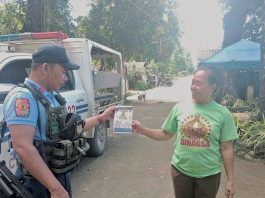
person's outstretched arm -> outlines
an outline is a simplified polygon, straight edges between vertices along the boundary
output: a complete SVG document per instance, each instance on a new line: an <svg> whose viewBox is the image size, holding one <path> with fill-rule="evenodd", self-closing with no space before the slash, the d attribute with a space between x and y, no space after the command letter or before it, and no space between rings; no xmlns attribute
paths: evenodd
<svg viewBox="0 0 265 198"><path fill-rule="evenodd" d="M116 107L114 106L110 106L112 107L109 107L101 114L91 117L85 119L85 124L83 130L84 131L88 130L98 125L103 123L107 120L109 120L113 119L115 113Z"/></svg>
<svg viewBox="0 0 265 198"><path fill-rule="evenodd" d="M221 153L227 177L227 179L225 193L226 198L232 198L235 192L234 191L234 159L233 142L231 141L223 141L225 142L221 142Z"/></svg>
<svg viewBox="0 0 265 198"><path fill-rule="evenodd" d="M137 120L133 120L132 126L133 130L133 132L142 134L146 136L155 140L161 140L159 141L166 140L167 140L171 138L174 134L167 133L167 132L162 129L153 129L145 127L141 122Z"/></svg>

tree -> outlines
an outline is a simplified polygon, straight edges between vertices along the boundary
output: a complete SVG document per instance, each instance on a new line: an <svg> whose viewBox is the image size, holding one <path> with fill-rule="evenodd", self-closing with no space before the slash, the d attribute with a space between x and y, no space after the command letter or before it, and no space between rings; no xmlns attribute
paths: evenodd
<svg viewBox="0 0 265 198"><path fill-rule="evenodd" d="M44 4L44 0L37 0L39 1L31 0L27 0L27 1L26 5L25 2L20 0L17 2L21 5L23 4L23 6L21 6L25 11L26 13L26 21L24 29L25 32L40 32L44 31L44 23L45 17Z"/></svg>
<svg viewBox="0 0 265 198"><path fill-rule="evenodd" d="M194 70L190 54L187 54L184 50L180 44L179 43L174 51L173 51L168 60L166 63L166 67L168 67L167 73L176 74L184 71L188 73L192 73Z"/></svg>
<svg viewBox="0 0 265 198"><path fill-rule="evenodd" d="M2 5L2 7L0 4L0 25L1 23L0 29L0 33L3 34L10 34L20 32L23 30L24 24L25 14L19 9L17 5L11 2L7 2ZM11 21L13 22L10 22Z"/></svg>
<svg viewBox="0 0 265 198"><path fill-rule="evenodd" d="M129 0L120 1L114 0L101 0L99 1L94 1L89 16L78 19L78 28L76 28L82 32L78 32L78 35L81 35L121 51L126 61L127 60L134 59L139 61L143 61L147 58L152 58L156 60L166 60L174 50L179 37L179 25L174 10L175 6L174 1L170 0L160 1L162 0L137 0L133 1Z"/></svg>
<svg viewBox="0 0 265 198"><path fill-rule="evenodd" d="M224 6L225 14L223 19L224 33L223 48L228 46L236 42L237 42L243 38L247 38L256 41L261 41L257 39L260 32L261 25L260 20L260 15L264 9L262 6L262 0L251 0L253 1L245 0L221 0Z"/></svg>
<svg viewBox="0 0 265 198"><path fill-rule="evenodd" d="M4 2L3 7L0 11L1 17L0 21L2 27L0 29L2 33L7 33L30 32L55 31L60 31L64 32L70 36L74 36L74 26L73 19L70 13L71 6L68 0L15 0L13 1Z"/></svg>
<svg viewBox="0 0 265 198"><path fill-rule="evenodd" d="M61 31L65 33L70 37L74 37L74 32L75 26L73 22L73 18L71 15L71 6L69 2L69 0L44 0L45 4L44 9L45 13L44 24L44 31Z"/></svg>
<svg viewBox="0 0 265 198"><path fill-rule="evenodd" d="M245 24L247 16L250 11L250 6L252 2L247 0L239 0L241 1L235 0L223 0L223 3L226 10L226 14L224 16L223 20L224 34L224 38L222 46L223 48L228 46L242 39L243 35L244 24Z"/></svg>

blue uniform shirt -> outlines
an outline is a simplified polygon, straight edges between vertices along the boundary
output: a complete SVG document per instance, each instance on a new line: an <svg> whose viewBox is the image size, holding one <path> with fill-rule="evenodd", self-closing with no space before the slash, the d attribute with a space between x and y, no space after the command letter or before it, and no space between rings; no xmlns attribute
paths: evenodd
<svg viewBox="0 0 265 198"><path fill-rule="evenodd" d="M34 98L30 90L21 87L17 87L10 91L4 102L4 118L7 123L7 126L14 125L29 125L35 127L35 135L34 140L46 140L46 115L45 108L38 100L38 107L37 102ZM60 106L58 102L55 98L55 94L53 92L47 91L31 80L26 78L24 83L40 91L44 96L49 101L51 106L54 107ZM38 117L38 112L40 112L41 133L39 130L38 121L37 123ZM37 110L39 105L39 111Z"/></svg>
<svg viewBox="0 0 265 198"><path fill-rule="evenodd" d="M10 91L4 102L4 118L7 123L7 126L14 125L29 125L35 127L35 133L34 140L46 140L46 116L45 107L38 101L35 100L31 92L27 88L17 87ZM56 107L61 106L55 98L55 93L47 91L40 87L39 85L27 78L26 78L24 83L40 91L49 102L52 107ZM62 175L61 174L56 176L57 178L63 185L68 192L71 198L71 188L70 171ZM35 191L39 192L45 188L42 186L35 180L29 180L28 185L26 180L26 185L31 186ZM16 176L20 178L23 174L19 166L16 171ZM38 113L40 111L41 133L38 128ZM19 158L11 147L11 154L15 159ZM39 105L39 111L37 110ZM39 103L37 107L37 102Z"/></svg>

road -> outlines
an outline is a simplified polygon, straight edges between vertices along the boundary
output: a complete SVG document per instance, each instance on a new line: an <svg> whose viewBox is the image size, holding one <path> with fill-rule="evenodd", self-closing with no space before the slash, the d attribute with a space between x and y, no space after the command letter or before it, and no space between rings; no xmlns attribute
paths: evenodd
<svg viewBox="0 0 265 198"><path fill-rule="evenodd" d="M76 198L165 198L173 198L173 188L170 175L170 162L174 138L168 141L162 142L152 140L141 135L113 135L109 137L107 147L105 153L101 156L97 158L83 158L78 166L73 172L73 197ZM265 176L265 165L261 162L252 162L236 158L235 163L236 193L236 198L264 198L265 192L265 184L264 180ZM134 119L138 119L143 122L146 126L156 128L160 127L168 113L175 103L169 102L155 102L152 97L151 93L154 94L154 90L147 90L150 99L146 102L129 101L128 105L134 105ZM220 188L217 198L224 198L225 174L223 170ZM178 86L175 84L170 91L169 95L178 91L173 88ZM183 86L181 90L183 94L185 90L190 90ZM156 88L161 93L161 88ZM187 88L190 84L185 84Z"/></svg>
<svg viewBox="0 0 265 198"><path fill-rule="evenodd" d="M174 80L173 82L173 86L171 87L156 87L152 89L148 90L146 90L146 100L150 101L171 102L179 102L191 98L191 94L190 89L191 81L192 77L191 76L187 76L187 77L180 78L179 80ZM132 101L136 101L137 99L137 92L136 90L136 94L131 96L127 97L127 100ZM143 91L138 91L138 93L141 93Z"/></svg>

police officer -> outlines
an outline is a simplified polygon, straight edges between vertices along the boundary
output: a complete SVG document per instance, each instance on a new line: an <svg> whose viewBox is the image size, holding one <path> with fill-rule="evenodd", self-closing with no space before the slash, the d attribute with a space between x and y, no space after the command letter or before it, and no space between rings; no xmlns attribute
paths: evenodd
<svg viewBox="0 0 265 198"><path fill-rule="evenodd" d="M63 128L57 126L61 123L51 123L50 109L63 106L58 99L56 91L67 81L66 70L78 70L79 66L70 62L63 47L51 44L46 44L39 47L37 51L33 54L30 77L25 79L24 86L19 86L13 89L8 95L4 103L4 117L11 134L12 143L12 147L20 165L16 174L24 176L25 182L25 186L31 190L34 197L39 197L66 198L71 197L71 188L70 169L64 170L60 169L59 173L52 171L35 143L39 142L51 141L55 139L60 142L60 130L56 136L56 129ZM87 130L107 120L112 119L114 115L115 107L110 107L98 116L90 117L79 123L82 123L83 131ZM64 112L65 108L58 108L57 114L60 118ZM47 108L41 101L46 101ZM63 144L68 141L64 140ZM40 96L44 99L39 99ZM54 129L55 133L53 134Z"/></svg>

